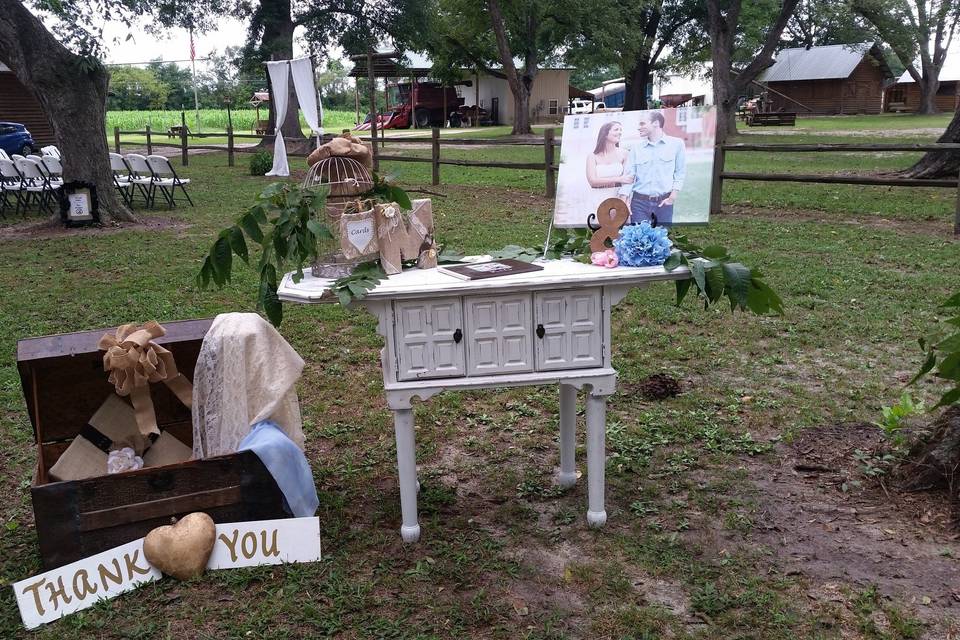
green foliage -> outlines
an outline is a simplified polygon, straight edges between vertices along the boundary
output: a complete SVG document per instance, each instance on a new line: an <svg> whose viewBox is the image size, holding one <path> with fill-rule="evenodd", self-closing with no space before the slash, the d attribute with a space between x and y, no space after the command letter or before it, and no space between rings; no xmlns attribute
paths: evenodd
<svg viewBox="0 0 960 640"><path fill-rule="evenodd" d="M948 299L941 307L947 311L950 317L946 318L941 325L919 340L920 347L926 354L925 360L917 374L909 384L913 384L931 372L936 377L954 384L941 397L934 409L956 403L960 400L960 291Z"/></svg>
<svg viewBox="0 0 960 640"><path fill-rule="evenodd" d="M126 67L120 66L112 69L110 73L109 94L107 101L107 109L159 109L165 106L168 98L169 88L165 83L160 82L154 72L149 68Z"/></svg>
<svg viewBox="0 0 960 640"><path fill-rule="evenodd" d="M338 279L333 283L333 290L341 305L346 306L353 300L362 298L382 280L388 276L380 266L379 259L359 264L351 274Z"/></svg>
<svg viewBox="0 0 960 640"><path fill-rule="evenodd" d="M264 151L260 151L251 156L249 164L250 170L250 175L255 176L262 176L272 169L273 163L273 156L268 152Z"/></svg>
<svg viewBox="0 0 960 640"><path fill-rule="evenodd" d="M253 206L238 218L236 224L221 231L209 251L196 278L199 288L206 288L212 282L221 289L231 278L234 253L249 265L249 255L245 237L260 245L261 251L258 267L260 278L257 297L258 307L263 309L271 323L279 327L283 316L282 306L277 295L278 273L282 273L285 263L293 263L297 269L292 279L298 283L303 276L303 265L317 258L317 240L333 238L327 225L317 221L317 214L325 209L327 193L325 189L309 188L281 183L274 183L267 186L257 197Z"/></svg>
<svg viewBox="0 0 960 640"><path fill-rule="evenodd" d="M891 406L882 408L882 422L875 423L883 431L885 436L897 449L905 446L905 438L902 433L903 419L924 413L924 407L922 402L915 403L909 392L905 391L901 395L900 400Z"/></svg>
<svg viewBox="0 0 960 640"><path fill-rule="evenodd" d="M716 245L701 247L690 241L685 235L678 235L671 237L677 248L663 265L667 271L672 271L681 266L687 266L690 270L693 278L676 281L677 306L682 303L692 286L696 287L697 296L703 300L705 309L726 295L730 303L732 312L738 309L745 311L749 310L758 315L764 315L772 312L783 315L784 311L781 299L763 280L760 271L733 261L726 248Z"/></svg>
<svg viewBox="0 0 960 640"><path fill-rule="evenodd" d="M165 132L169 127L181 124L181 104L186 108L187 123L192 132L196 129L195 116L192 109L193 99L191 92L188 100L176 103L176 108L148 110L108 110L106 131L111 134L115 126L123 130L143 131L149 123L154 132ZM200 127L203 132L225 132L229 121L233 122L234 131L238 133L252 133L258 112L245 104L248 96L238 108L232 109L229 117L226 108L201 108L199 113L200 117ZM337 111L330 109L324 109L324 126L329 132L354 127L355 111ZM268 110L262 106L260 110L260 119L268 118ZM307 125L301 113L301 128L307 132Z"/></svg>

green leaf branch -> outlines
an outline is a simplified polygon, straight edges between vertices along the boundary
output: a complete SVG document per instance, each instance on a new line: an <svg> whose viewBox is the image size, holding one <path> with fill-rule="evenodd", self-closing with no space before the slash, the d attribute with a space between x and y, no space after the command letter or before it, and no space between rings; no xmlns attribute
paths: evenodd
<svg viewBox="0 0 960 640"><path fill-rule="evenodd" d="M234 254L249 265L248 239L260 246L261 250L257 267L260 275L257 297L257 309L263 309L271 323L279 327L283 316L282 306L277 294L278 274L284 272L286 265L291 264L295 267L294 281L298 283L303 276L303 266L317 259L317 241L334 237L327 225L317 219L325 209L327 193L326 188L304 187L292 184L274 183L267 186L257 197L253 205L237 219L235 224L221 231L205 257L196 279L199 288L206 288L212 283L221 288L231 280Z"/></svg>
<svg viewBox="0 0 960 640"><path fill-rule="evenodd" d="M929 374L953 384L940 398L934 409L960 402L960 291L941 305L949 314L942 324L926 335L919 339L920 348L925 352L925 359L918 373L908 384L912 385Z"/></svg>
<svg viewBox="0 0 960 640"><path fill-rule="evenodd" d="M700 247L681 234L671 237L676 248L663 265L668 272L684 266L691 271L691 278L676 281L676 304L680 305L692 288L696 286L696 295L703 301L705 309L725 296L730 301L731 311L741 310L763 315L773 312L782 315L784 311L781 299L764 281L760 271L733 260L726 248L716 245Z"/></svg>

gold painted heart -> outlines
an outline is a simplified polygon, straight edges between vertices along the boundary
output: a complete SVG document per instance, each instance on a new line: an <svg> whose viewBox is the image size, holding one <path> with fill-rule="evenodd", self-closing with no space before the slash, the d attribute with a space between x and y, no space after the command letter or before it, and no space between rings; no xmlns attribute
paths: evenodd
<svg viewBox="0 0 960 640"><path fill-rule="evenodd" d="M162 526L150 531L144 539L143 549L146 560L163 573L181 580L187 580L202 574L212 553L216 538L216 525L210 516L200 511L188 515L171 525Z"/></svg>

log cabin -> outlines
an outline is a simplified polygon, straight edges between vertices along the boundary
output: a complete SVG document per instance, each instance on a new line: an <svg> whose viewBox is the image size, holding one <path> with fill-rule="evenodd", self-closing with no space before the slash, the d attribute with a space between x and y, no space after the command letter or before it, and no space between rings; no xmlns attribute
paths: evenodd
<svg viewBox="0 0 960 640"><path fill-rule="evenodd" d="M894 80L881 48L876 43L866 43L784 49L777 54L775 63L759 76L758 83L766 89L763 111L795 112L799 115L878 114L883 109L884 88Z"/></svg>
<svg viewBox="0 0 960 640"><path fill-rule="evenodd" d="M936 108L942 112L952 112L960 110L960 54L948 54L939 76L940 84L934 100ZM889 112L916 112L919 108L921 103L919 86L905 70L896 83L888 87L885 92L884 111Z"/></svg>

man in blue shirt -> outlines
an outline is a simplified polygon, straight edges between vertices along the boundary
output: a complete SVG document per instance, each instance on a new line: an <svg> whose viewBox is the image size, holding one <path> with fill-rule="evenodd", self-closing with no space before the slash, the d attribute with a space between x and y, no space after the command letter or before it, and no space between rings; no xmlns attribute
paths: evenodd
<svg viewBox="0 0 960 640"><path fill-rule="evenodd" d="M685 153L683 140L663 133L664 117L659 111L648 111L641 114L637 130L644 139L631 148L627 163L627 171L634 174L634 182L620 188L619 195L630 208L630 223L638 223L647 219L651 224L668 226L672 224L673 206L685 179Z"/></svg>

